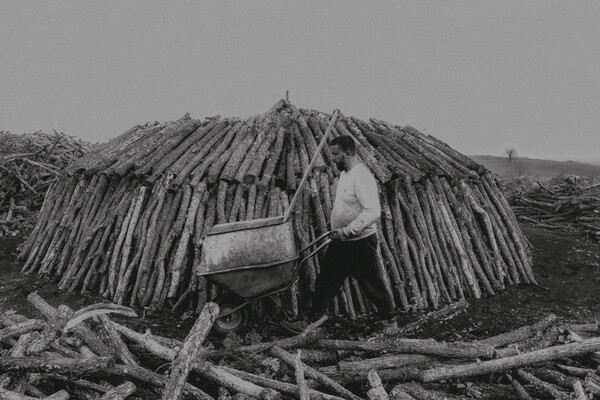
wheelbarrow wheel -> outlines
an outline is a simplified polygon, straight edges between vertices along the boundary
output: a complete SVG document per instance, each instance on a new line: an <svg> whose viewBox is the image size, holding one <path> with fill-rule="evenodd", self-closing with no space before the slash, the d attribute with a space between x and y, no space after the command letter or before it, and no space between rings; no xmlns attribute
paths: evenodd
<svg viewBox="0 0 600 400"><path fill-rule="evenodd" d="M248 308L243 307L230 314L216 320L213 326L213 331L218 334L224 336L230 333L238 333L246 329L249 321ZM214 300L219 305L221 314L222 313L228 312L241 304L243 300L233 295L223 295Z"/></svg>

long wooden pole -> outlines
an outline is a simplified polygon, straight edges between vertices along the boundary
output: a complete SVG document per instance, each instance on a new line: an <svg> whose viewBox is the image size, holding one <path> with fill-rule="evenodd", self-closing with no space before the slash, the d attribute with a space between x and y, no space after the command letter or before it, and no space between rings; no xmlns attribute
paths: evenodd
<svg viewBox="0 0 600 400"><path fill-rule="evenodd" d="M294 196L291 202L284 215L284 222L289 220L294 208L297 201L302 192L302 189L307 180L310 173L317 160L319 155L327 140L329 134L333 128L337 119L340 110L335 110L332 117L331 121L318 146L304 175L300 183L296 189Z"/></svg>

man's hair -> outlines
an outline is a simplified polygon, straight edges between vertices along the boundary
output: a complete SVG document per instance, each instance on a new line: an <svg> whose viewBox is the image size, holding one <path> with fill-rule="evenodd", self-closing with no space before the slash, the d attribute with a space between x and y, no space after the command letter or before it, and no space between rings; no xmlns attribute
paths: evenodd
<svg viewBox="0 0 600 400"><path fill-rule="evenodd" d="M347 135L343 135L335 138L331 140L330 145L331 146L335 145L339 147L342 151L343 152L350 151L351 154L356 154L357 148L354 140L351 136Z"/></svg>

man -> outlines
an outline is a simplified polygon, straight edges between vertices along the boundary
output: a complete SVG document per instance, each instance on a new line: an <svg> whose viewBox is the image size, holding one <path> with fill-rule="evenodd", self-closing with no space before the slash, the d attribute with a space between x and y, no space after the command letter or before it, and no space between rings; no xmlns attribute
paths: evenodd
<svg viewBox="0 0 600 400"><path fill-rule="evenodd" d="M333 139L330 144L331 153L336 166L341 172L338 183L331 218L332 242L328 247L316 284L309 316L309 320L315 320L325 313L349 274L357 279L365 293L375 305L379 316L384 322L383 334L391 334L399 329L394 317L395 312L388 289L380 277L377 259L378 241L376 224L381 212L376 181L369 170L358 161L356 145L351 136L340 136ZM308 326L309 321L305 319L297 321L282 321L281 325L288 331L298 334Z"/></svg>

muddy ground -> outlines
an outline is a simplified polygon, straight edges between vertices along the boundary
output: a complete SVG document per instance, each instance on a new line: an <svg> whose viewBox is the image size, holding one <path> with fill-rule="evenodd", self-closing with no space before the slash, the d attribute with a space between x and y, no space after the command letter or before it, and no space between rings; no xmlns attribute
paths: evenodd
<svg viewBox="0 0 600 400"><path fill-rule="evenodd" d="M509 287L502 293L478 300L469 299L470 306L467 310L448 320L432 323L413 336L451 341L461 339L466 340L486 337L532 323L551 313L556 314L563 322L588 323L600 321L600 244L585 237L580 232L561 230L547 230L525 223L522 227L532 246L533 267L539 286L520 285ZM30 292L36 291L52 305L67 304L75 309L104 300L100 298L75 294L63 294L56 289L55 283L47 279L19 274L21 266L16 258L18 245L23 241L24 237L0 238L0 311L14 310L30 317L39 317L39 313L25 300ZM183 339L196 318L193 314L173 315L165 312L159 317L147 317L131 320L114 316L115 320L141 330L149 328L155 333ZM377 327L372 317L361 317L352 322L344 318L332 318L325 324L326 336L338 338L361 339L372 333ZM264 340L285 335L282 329L265 320L255 321L251 327ZM412 321L419 316L415 314L401 314L398 319L401 324ZM211 335L212 342L218 345L219 339Z"/></svg>

